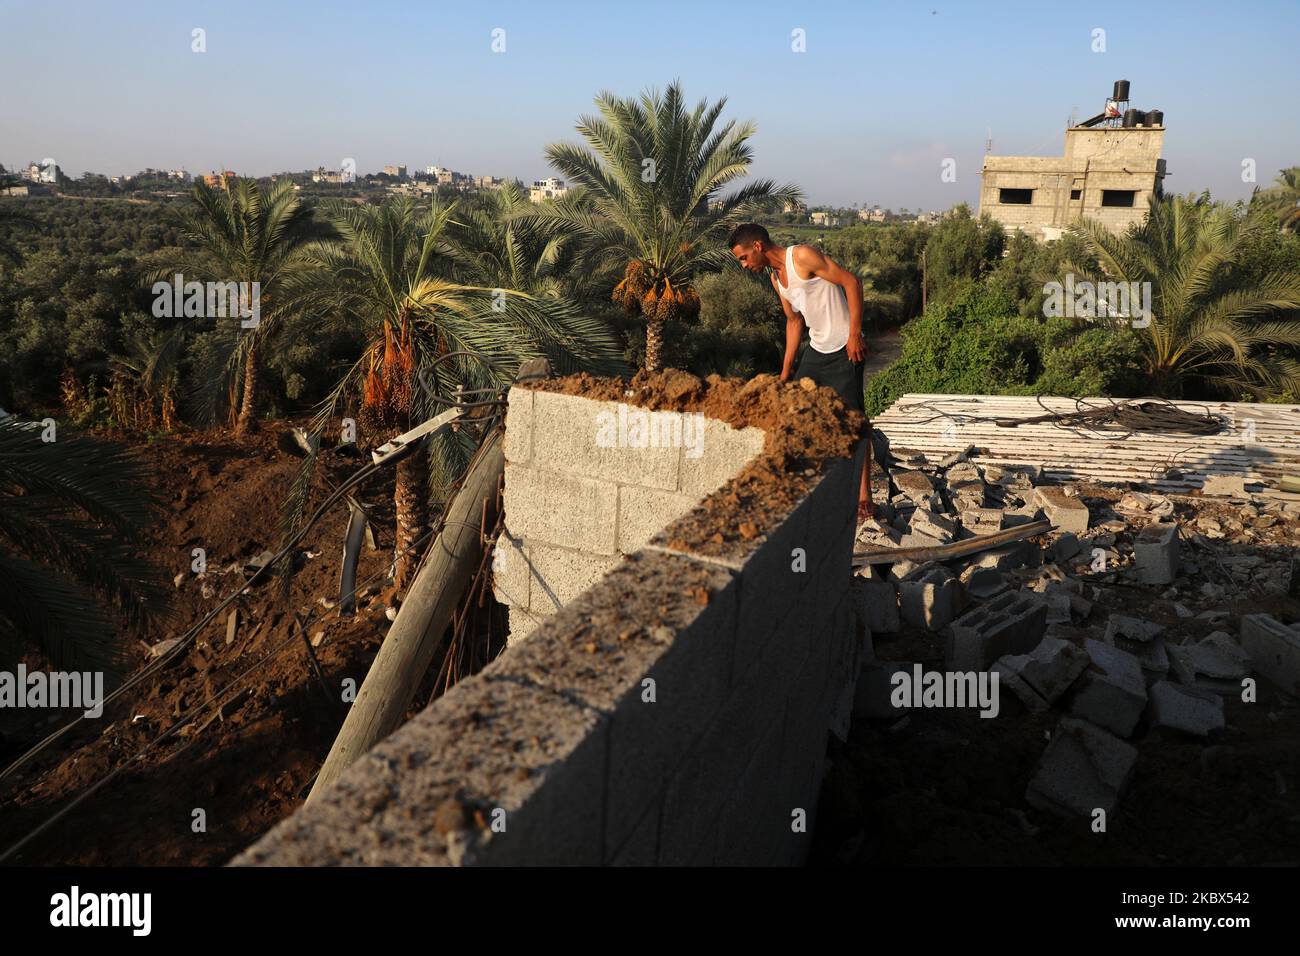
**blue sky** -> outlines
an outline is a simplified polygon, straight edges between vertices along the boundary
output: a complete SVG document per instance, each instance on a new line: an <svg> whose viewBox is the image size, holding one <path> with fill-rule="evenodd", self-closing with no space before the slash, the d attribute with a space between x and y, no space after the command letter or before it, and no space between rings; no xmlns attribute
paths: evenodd
<svg viewBox="0 0 1300 956"><path fill-rule="evenodd" d="M226 168L253 175L339 164L352 156L363 173L394 162L420 168L433 162L471 173L537 178L550 174L543 155L547 142L577 138L572 126L602 88L626 95L680 78L690 99L728 97L726 116L756 121L754 174L800 185L811 202L937 208L976 200L984 143L991 130L995 154L1059 155L1070 110L1085 118L1099 112L1115 78L1130 79L1134 107L1165 112L1166 189L1184 193L1209 188L1217 198L1246 198L1253 187L1241 179L1242 160L1254 159L1264 185L1284 166L1300 164L1295 96L1300 87L1300 2L1068 3L927 2L781 3L636 2L424 3L244 1L0 2L0 160L8 166L52 156L68 174L133 172L143 167ZM206 30L207 53L191 52L191 30ZM941 182L940 163L956 159L956 182ZM491 51L494 28L505 30L505 53ZM795 29L806 31L806 53L791 51ZM1092 52L1095 28L1105 29L1106 52Z"/></svg>

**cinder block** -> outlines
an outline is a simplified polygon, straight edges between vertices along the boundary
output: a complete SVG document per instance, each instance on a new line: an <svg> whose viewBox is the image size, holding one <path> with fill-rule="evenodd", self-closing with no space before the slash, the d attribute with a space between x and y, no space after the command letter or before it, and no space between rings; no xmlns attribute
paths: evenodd
<svg viewBox="0 0 1300 956"><path fill-rule="evenodd" d="M1093 669L1086 670L1079 680L1079 688L1070 702L1070 712L1123 737L1129 736L1139 720L1147 702L1146 684L1140 662L1133 655L1095 640L1087 639L1084 648L1088 655Z"/></svg>
<svg viewBox="0 0 1300 956"><path fill-rule="evenodd" d="M615 555L617 548L617 487L612 483L508 464L505 469L504 505L506 526L514 537L526 539L529 544L545 543L607 555Z"/></svg>
<svg viewBox="0 0 1300 956"><path fill-rule="evenodd" d="M1174 645L1169 648L1169 665L1177 681L1194 689L1225 695L1236 695L1240 693L1243 679L1252 673L1252 661L1246 651L1226 632L1216 631L1195 644Z"/></svg>
<svg viewBox="0 0 1300 956"><path fill-rule="evenodd" d="M937 565L918 569L907 576L898 585L901 617L911 625L935 631L942 629L952 622L958 610L960 583L946 568Z"/></svg>
<svg viewBox="0 0 1300 956"><path fill-rule="evenodd" d="M962 571L959 580L965 588L968 600L987 601L1007 591L1010 586L1003 574L994 568L972 565Z"/></svg>
<svg viewBox="0 0 1300 956"><path fill-rule="evenodd" d="M1156 681L1151 688L1148 715L1151 726L1168 728L1197 736L1206 737L1213 731L1220 730L1225 726L1223 698L1213 694L1203 694L1163 681Z"/></svg>
<svg viewBox="0 0 1300 956"><path fill-rule="evenodd" d="M1031 503L1041 507L1047 518L1062 532L1072 532L1078 535L1087 532L1090 514L1088 508L1079 498L1066 495L1065 489L1059 486L1040 486L1034 489Z"/></svg>
<svg viewBox="0 0 1300 956"><path fill-rule="evenodd" d="M625 554L638 550L667 525L686 514L699 503L699 499L690 496L631 485L621 485L618 490L618 527L617 544L618 550Z"/></svg>
<svg viewBox="0 0 1300 956"><path fill-rule="evenodd" d="M524 641L497 659L522 679L597 711L608 719L610 728L605 848L621 847L694 745L728 698L728 680L735 639L738 581L731 572L677 555L642 550L609 573L601 587L586 591ZM656 594L655 621L649 621L630 595ZM594 617L601 621L598 629L583 625ZM697 597L707 591L707 604Z"/></svg>
<svg viewBox="0 0 1300 956"><path fill-rule="evenodd" d="M1029 653L1042 638L1046 625L1047 606L1041 595L1023 591L1004 594L969 611L950 625L945 658L950 670L986 670L999 658L1008 654Z"/></svg>
<svg viewBox="0 0 1300 956"><path fill-rule="evenodd" d="M754 745L750 761L727 801L727 809L720 822L721 829L715 861L718 865L739 866L773 865L787 858L790 852L789 842L793 837L791 826L793 808L781 805L785 790L780 786L782 729L778 721Z"/></svg>
<svg viewBox="0 0 1300 956"><path fill-rule="evenodd" d="M1300 697L1300 630L1284 625L1268 614L1256 614L1243 617L1241 623L1241 643L1250 656L1257 672L1292 696Z"/></svg>
<svg viewBox="0 0 1300 956"><path fill-rule="evenodd" d="M527 388L516 386L509 389L504 441L504 450L505 460L510 463L525 465L531 462L533 427L533 391Z"/></svg>
<svg viewBox="0 0 1300 956"><path fill-rule="evenodd" d="M899 492L912 501L919 503L927 501L935 492L935 485L928 475L920 471L899 469L892 472L891 477Z"/></svg>
<svg viewBox="0 0 1300 956"><path fill-rule="evenodd" d="M623 846L614 851L612 857L606 862L613 866L650 867L655 866L659 859L660 827L662 807L660 801L654 801L647 810Z"/></svg>
<svg viewBox="0 0 1300 956"><path fill-rule="evenodd" d="M738 430L723 422L706 418L697 457L691 456L697 453L685 448L680 461L680 483L677 489L683 494L700 499L715 491L741 471L754 458L761 453L766 439L765 433L760 429L753 427Z"/></svg>
<svg viewBox="0 0 1300 956"><path fill-rule="evenodd" d="M732 670L732 684L736 683L753 662L760 657L767 642L772 639L789 609L798 603L829 555L829 546L824 539L814 539L808 532L810 517L816 507L821 486L817 485L745 559L740 574L740 606L735 659ZM802 549L802 562L796 562L795 549Z"/></svg>
<svg viewBox="0 0 1300 956"><path fill-rule="evenodd" d="M809 515L807 533L810 542L825 542L837 553L842 552L846 562L851 561L852 543L855 530L859 485L857 480L865 452L865 445L860 442L855 458L833 459L828 461L807 499L812 506Z"/></svg>
<svg viewBox="0 0 1300 956"><path fill-rule="evenodd" d="M901 626L896 583L888 580L870 579L855 576L850 583L858 617L872 634L888 634L897 633Z"/></svg>
<svg viewBox="0 0 1300 956"><path fill-rule="evenodd" d="M524 608L529 607L529 591L531 576L525 547L522 541L503 531L497 538L492 561L494 593L498 601L508 606Z"/></svg>
<svg viewBox="0 0 1300 956"><path fill-rule="evenodd" d="M1010 543L995 549L984 551L969 559L968 566L990 568L1000 571L1007 571L1031 565L1032 559L1030 552L1037 549L1027 541L1023 540Z"/></svg>
<svg viewBox="0 0 1300 956"><path fill-rule="evenodd" d="M1078 816L1090 817L1096 809L1103 809L1109 818L1131 776L1137 757L1137 749L1086 721L1062 717L1026 791L1026 799L1033 807L1067 817Z"/></svg>
<svg viewBox="0 0 1300 956"><path fill-rule="evenodd" d="M538 543L531 543L527 546L525 558L530 578L529 591L529 609L535 616L553 613L596 583L621 561L618 556L597 555Z"/></svg>
<svg viewBox="0 0 1300 956"><path fill-rule="evenodd" d="M1041 700L1050 705L1063 695L1070 686L1088 666L1089 659L1086 653L1077 646L1062 639L1046 636L1033 651L1025 655L1011 655L1001 658L998 663L1005 666L1030 686Z"/></svg>
<svg viewBox="0 0 1300 956"><path fill-rule="evenodd" d="M533 416L533 465L544 470L614 482L633 482L649 487L675 492L678 486L682 444L686 440L685 423L680 413L654 411L622 403L598 401L580 396L538 391L534 393ZM699 419L691 419L690 428L695 428ZM713 490L716 486L702 490L701 495ZM644 440L646 447L634 447L640 444Z"/></svg>
<svg viewBox="0 0 1300 956"><path fill-rule="evenodd" d="M362 757L336 783L282 823L233 861L233 865L311 866L348 865L384 866L511 865L593 865L600 861L608 723L597 712L520 682L495 678L490 668L460 683ZM463 807L466 826L447 835L432 825L444 803L454 799ZM484 831L473 819L475 811L489 822L502 810L505 832Z"/></svg>
<svg viewBox="0 0 1300 956"><path fill-rule="evenodd" d="M513 645L527 637L536 627L540 623L538 615L525 608L511 607L508 610L509 632L507 638L507 645Z"/></svg>
<svg viewBox="0 0 1300 956"><path fill-rule="evenodd" d="M1177 523L1159 523L1149 525L1140 532L1134 544L1135 564L1139 579L1148 584L1169 584L1177 577L1180 565L1179 531Z"/></svg>

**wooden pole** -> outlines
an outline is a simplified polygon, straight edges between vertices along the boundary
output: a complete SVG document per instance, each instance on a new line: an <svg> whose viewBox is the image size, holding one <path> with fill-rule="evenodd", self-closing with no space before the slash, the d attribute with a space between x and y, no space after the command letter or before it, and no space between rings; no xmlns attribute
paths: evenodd
<svg viewBox="0 0 1300 956"><path fill-rule="evenodd" d="M488 513L487 528L495 522L498 484L504 471L504 455L499 427L485 442L448 509L442 529L430 549L368 673L308 797L308 803L338 779L352 763L401 725L403 717L432 661L458 605L482 559L484 544L481 537L484 509Z"/></svg>

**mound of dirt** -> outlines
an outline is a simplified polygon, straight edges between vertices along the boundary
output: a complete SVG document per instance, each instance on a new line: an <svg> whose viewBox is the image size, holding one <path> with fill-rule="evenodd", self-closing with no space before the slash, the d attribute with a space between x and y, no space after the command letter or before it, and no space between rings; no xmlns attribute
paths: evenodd
<svg viewBox="0 0 1300 956"><path fill-rule="evenodd" d="M639 372L630 382L579 375L529 384L533 389L634 405L657 411L696 412L738 428L758 427L766 434L763 452L747 465L739 475L692 512L670 525L665 531L671 548L735 560L742 559L752 548L756 532L777 525L807 493L828 460L851 457L859 439L867 434L867 419L858 412L847 409L832 388L818 387L809 379L784 384L774 375L760 375L748 381L711 375L705 380L680 370L668 369L655 373Z"/></svg>

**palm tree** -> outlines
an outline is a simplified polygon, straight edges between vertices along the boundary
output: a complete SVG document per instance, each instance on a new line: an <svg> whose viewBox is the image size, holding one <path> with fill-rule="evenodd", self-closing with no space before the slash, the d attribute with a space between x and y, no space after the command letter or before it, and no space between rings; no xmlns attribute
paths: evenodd
<svg viewBox="0 0 1300 956"><path fill-rule="evenodd" d="M56 669L121 671L125 657L117 629L103 605L114 607L126 620L140 624L166 613L166 589L153 566L134 554L143 533L157 516L156 500L145 490L146 470L117 445L84 436L66 437L56 431L57 440L46 442L43 425L8 416L0 420L0 632L19 653L24 644L40 650Z"/></svg>
<svg viewBox="0 0 1300 956"><path fill-rule="evenodd" d="M624 371L618 340L603 321L582 316L569 302L510 289L462 284L445 274L450 263L437 253L447 242L447 226L456 206L420 205L412 197L401 197L381 206L329 205L324 212L341 239L312 244L303 253L317 268L296 275L288 295L296 316L293 328L317 335L324 327L358 332L366 344L360 357L345 373L320 408L312 430L320 435L346 396L360 394L360 424L388 435L399 434L446 408L433 398L453 398L457 390L507 386L523 360L546 356L561 373L583 370L612 375ZM429 457L417 452L398 463L395 491L396 521L395 582L404 587L419 560L414 548L428 522ZM444 481L466 460L467 437L463 434L432 446ZM464 349L484 356L492 365L457 358L439 364L432 378L434 396L417 386L420 373L441 357ZM299 520L307 482L301 477L286 510L289 529ZM531 275L537 267L521 264L520 271Z"/></svg>
<svg viewBox="0 0 1300 956"><path fill-rule="evenodd" d="M516 182L511 182L490 193L488 207L475 209L450 221L448 230L450 253L455 261L456 272L462 280L485 288L500 288L555 298L562 296L567 289L566 279L574 264L577 243L574 238L533 215L536 210L524 188Z"/></svg>
<svg viewBox="0 0 1300 956"><path fill-rule="evenodd" d="M612 298L647 321L646 369L661 368L664 322L696 317L700 300L691 282L702 271L716 271L731 258L722 241L734 226L803 198L797 187L759 179L722 198L719 191L727 184L748 174L752 152L747 142L755 131L754 123L730 121L715 130L726 98L710 106L704 99L691 112L687 110L680 84L674 81L662 95L652 89L635 98L621 99L605 91L595 98L601 116L582 116L577 127L591 148L561 142L547 147L548 162L581 189L576 195L563 196L539 216L583 240L586 253L597 262L615 262L622 274Z"/></svg>
<svg viewBox="0 0 1300 956"><path fill-rule="evenodd" d="M1197 377L1236 394L1274 395L1300 388L1300 366L1290 356L1300 343L1300 321L1288 313L1300 308L1300 271L1275 272L1253 280L1245 276L1245 253L1263 222L1257 217L1243 217L1236 209L1174 195L1155 201L1145 222L1118 236L1097 221L1087 220L1073 228L1100 265L1101 275L1073 262L1064 266L1077 274L1104 281L1150 283L1151 305L1149 323L1141 327L1148 375L1154 394L1177 398L1189 377Z"/></svg>
<svg viewBox="0 0 1300 956"><path fill-rule="evenodd" d="M1262 210L1277 215L1282 230L1300 230L1300 166L1295 166L1280 171L1273 186L1263 190L1257 190L1252 199Z"/></svg>
<svg viewBox="0 0 1300 956"><path fill-rule="evenodd" d="M171 281L178 272L186 281L258 283L260 306L259 325L245 329L238 317L216 322L214 344L196 370L200 415L210 421L216 417L224 401L233 417L236 406L235 433L240 436L256 428L261 350L277 331L284 314L280 291L289 277L307 267L301 251L305 245L326 235L309 207L300 202L292 183L285 180L264 186L252 180L238 179L224 188L212 189L200 180L194 184L191 209L182 217L185 239L195 247L164 254L159 268L148 277L150 282ZM237 407L233 398L243 390Z"/></svg>

